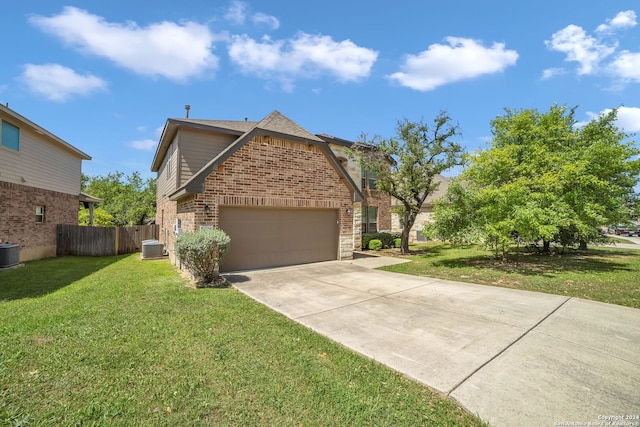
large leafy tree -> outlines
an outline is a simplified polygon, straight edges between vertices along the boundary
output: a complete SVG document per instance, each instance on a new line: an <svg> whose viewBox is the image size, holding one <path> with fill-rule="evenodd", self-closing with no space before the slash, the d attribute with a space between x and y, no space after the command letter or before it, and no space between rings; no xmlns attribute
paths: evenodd
<svg viewBox="0 0 640 427"><path fill-rule="evenodd" d="M395 137L387 138L376 136L370 139L363 135L360 142L354 145L353 153L359 160L362 166L375 173L377 178L376 189L398 200L400 204L396 209L403 228L401 236L401 253L408 253L409 232L426 198L437 189L438 184L434 179L437 175L453 167L462 163L463 148L452 140L461 135L459 126L453 123L448 114L442 110L433 120L432 125L422 121L412 122L406 119L397 122Z"/></svg>
<svg viewBox="0 0 640 427"><path fill-rule="evenodd" d="M505 255L515 239L531 242L542 241L544 250L548 251L552 242L565 246L578 244L585 249L588 242L597 242L602 236L599 230L604 225L629 219L630 211L627 202L633 193L640 171L639 151L627 135L615 126L617 110L601 115L582 127L576 126L575 109L555 105L542 114L536 110L508 110L491 122L493 139L489 148L474 154L459 180L435 209L435 223L430 232L446 240L461 240L465 238L478 238L487 246Z"/></svg>
<svg viewBox="0 0 640 427"><path fill-rule="evenodd" d="M143 179L138 171L127 175L118 171L104 176L92 176L82 175L82 191L104 200L97 207L99 211L110 215L112 224L118 226L141 225L148 219L155 217L156 184L156 180L152 178Z"/></svg>

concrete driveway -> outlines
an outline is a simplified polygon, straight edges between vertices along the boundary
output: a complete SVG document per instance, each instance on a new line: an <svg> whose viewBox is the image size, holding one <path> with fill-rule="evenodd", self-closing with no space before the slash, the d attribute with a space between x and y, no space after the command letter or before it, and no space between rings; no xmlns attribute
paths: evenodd
<svg viewBox="0 0 640 427"><path fill-rule="evenodd" d="M612 421L611 416L637 416L640 412L640 310L573 298L384 272L372 268L397 259L381 257L344 262L336 261L282 268L231 273L226 276L240 291L293 319L363 355L369 357L453 398L466 408L494 426L543 426L576 425ZM621 420L630 422L640 425L640 419Z"/></svg>

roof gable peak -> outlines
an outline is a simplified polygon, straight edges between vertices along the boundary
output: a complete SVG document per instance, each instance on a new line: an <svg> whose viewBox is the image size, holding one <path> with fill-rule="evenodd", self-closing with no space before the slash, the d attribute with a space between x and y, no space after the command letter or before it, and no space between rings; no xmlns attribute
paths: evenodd
<svg viewBox="0 0 640 427"><path fill-rule="evenodd" d="M284 134L288 134L310 140L323 142L319 138L308 131L281 113L277 110L276 109L255 125L255 129L264 130Z"/></svg>

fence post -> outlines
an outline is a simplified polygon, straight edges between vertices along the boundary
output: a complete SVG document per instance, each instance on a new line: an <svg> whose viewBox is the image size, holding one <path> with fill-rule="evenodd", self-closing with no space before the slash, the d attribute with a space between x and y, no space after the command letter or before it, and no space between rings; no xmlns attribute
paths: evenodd
<svg viewBox="0 0 640 427"><path fill-rule="evenodd" d="M114 251L116 256L120 254L118 252L119 247L120 233L120 227L116 227L115 230L115 246Z"/></svg>

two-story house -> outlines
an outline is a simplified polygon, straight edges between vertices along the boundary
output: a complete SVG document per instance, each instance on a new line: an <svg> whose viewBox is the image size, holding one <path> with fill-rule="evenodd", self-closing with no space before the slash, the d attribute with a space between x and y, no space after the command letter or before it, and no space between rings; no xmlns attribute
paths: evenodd
<svg viewBox="0 0 640 427"><path fill-rule="evenodd" d="M360 168L350 164L344 152L345 144L314 135L276 110L260 121L199 120L186 118L167 120L152 163L152 171L157 172L157 207L156 220L160 227L160 238L175 263L174 243L180 233L207 227L223 229L231 238L231 246L221 266L223 271L279 266L338 259L350 259L360 246L363 218L363 205L368 208L367 200L360 186ZM375 221L367 219L367 227L379 222L379 212Z"/></svg>
<svg viewBox="0 0 640 427"><path fill-rule="evenodd" d="M7 107L0 104L0 243L18 244L20 248L20 261L56 256L56 224L78 224L79 201L92 201L81 194L81 174L82 160L88 160L92 158L60 138Z"/></svg>

